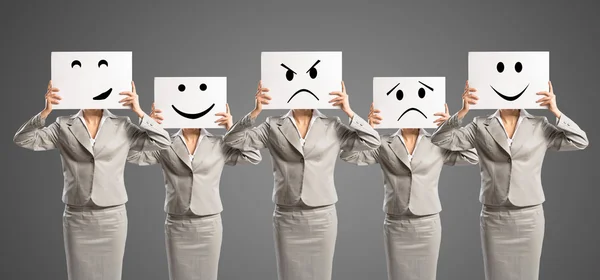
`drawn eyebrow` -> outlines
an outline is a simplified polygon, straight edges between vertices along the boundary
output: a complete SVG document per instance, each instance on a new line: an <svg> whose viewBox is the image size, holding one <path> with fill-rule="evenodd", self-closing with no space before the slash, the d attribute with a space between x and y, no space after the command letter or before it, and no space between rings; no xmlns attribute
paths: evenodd
<svg viewBox="0 0 600 280"><path fill-rule="evenodd" d="M429 89L429 90L433 91L435 90L431 87L427 85L420 81L418 82L423 85Z"/></svg>
<svg viewBox="0 0 600 280"><path fill-rule="evenodd" d="M289 70L290 72L291 70L294 74L298 74L297 73L285 65L286 64L281 63L281 66Z"/></svg>
<svg viewBox="0 0 600 280"><path fill-rule="evenodd" d="M319 63L320 63L320 60L318 60L308 69L306 73L307 73L312 69Z"/></svg>
<svg viewBox="0 0 600 280"><path fill-rule="evenodd" d="M400 83L397 83L394 87L387 92L386 95L389 95L395 88L399 86Z"/></svg>

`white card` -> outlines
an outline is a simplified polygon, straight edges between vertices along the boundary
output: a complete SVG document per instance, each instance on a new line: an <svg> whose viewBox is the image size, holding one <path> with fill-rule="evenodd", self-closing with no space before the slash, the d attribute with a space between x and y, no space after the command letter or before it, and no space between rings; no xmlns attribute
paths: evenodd
<svg viewBox="0 0 600 280"><path fill-rule="evenodd" d="M59 89L58 95L62 97L60 104L54 105L54 109L128 109L118 102L125 97L119 92L131 91L132 73L132 52L51 52L51 78L53 86Z"/></svg>
<svg viewBox="0 0 600 280"><path fill-rule="evenodd" d="M341 91L342 71L342 52L261 52L261 78L263 87L271 89L268 94L272 97L269 105L264 106L265 109L336 109L329 101L337 96L329 95L334 91Z"/></svg>
<svg viewBox="0 0 600 280"><path fill-rule="evenodd" d="M473 109L543 109L535 101L542 97L535 93L542 91L548 91L549 71L549 52L469 52L468 65L469 86L477 89L477 93L479 99L477 104L470 107Z"/></svg>
<svg viewBox="0 0 600 280"><path fill-rule="evenodd" d="M375 128L434 128L438 126L433 122L439 117L433 114L445 111L445 77L375 77L373 80L373 98L374 108L380 110L379 114L382 118L381 123Z"/></svg>
<svg viewBox="0 0 600 280"><path fill-rule="evenodd" d="M164 128L225 128L214 122L222 117L214 114L221 112L226 112L227 96L227 77L156 77L154 83L155 108L162 110L162 115L164 119L162 123Z"/></svg>

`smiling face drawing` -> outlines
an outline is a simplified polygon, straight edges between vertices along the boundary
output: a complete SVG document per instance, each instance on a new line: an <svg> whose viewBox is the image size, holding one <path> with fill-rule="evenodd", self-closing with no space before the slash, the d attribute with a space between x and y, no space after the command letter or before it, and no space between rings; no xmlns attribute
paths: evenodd
<svg viewBox="0 0 600 280"><path fill-rule="evenodd" d="M223 128L214 123L219 117L214 114L225 111L226 103L226 86L227 82L225 77L178 77L168 78L164 78L155 78L155 107L161 109L164 120L162 124L164 128Z"/></svg>
<svg viewBox="0 0 600 280"><path fill-rule="evenodd" d="M333 91L341 91L341 52L263 52L261 55L261 77L263 86L269 88L272 99L269 105L263 107L270 109L312 109L335 108L327 102L331 99L329 93Z"/></svg>
<svg viewBox="0 0 600 280"><path fill-rule="evenodd" d="M442 77L399 77L395 78L389 77L384 78L374 78L373 83L373 93L374 107L382 112L380 114L384 121L377 128L428 128L435 127L433 122L434 118L433 114L444 110L445 91L444 86L446 80Z"/></svg>
<svg viewBox="0 0 600 280"><path fill-rule="evenodd" d="M512 96L510 96L503 94L491 85L490 86L495 93L499 96L505 100L510 101L514 101L521 97L525 91L526 91L529 86L529 84L527 84L522 91ZM523 71L523 66L521 62L516 62L514 66L514 71L517 73L521 73L522 69ZM505 71L505 67L503 62L498 62L496 66L498 73L502 73Z"/></svg>
<svg viewBox="0 0 600 280"><path fill-rule="evenodd" d="M60 93L63 98L58 108L69 109L122 109L123 107L118 102L121 96L113 93L131 90L132 56L132 52L52 52L52 79L54 86L60 89Z"/></svg>
<svg viewBox="0 0 600 280"><path fill-rule="evenodd" d="M472 106L473 109L525 109L540 108L535 102L538 98L535 93L543 90L547 90L547 83L549 79L549 52L469 52L469 82L470 86L477 89L477 94L479 98L478 104Z"/></svg>
<svg viewBox="0 0 600 280"><path fill-rule="evenodd" d="M200 118L204 116L214 108L215 104L216 103L212 103L208 108L202 111L195 113L186 113L178 109L175 105L171 105L172 109L178 114L183 117L189 119L196 119ZM180 84L177 88L179 92L185 92L186 88L185 84ZM202 92L206 91L208 86L203 83L199 85L200 92L201 91Z"/></svg>

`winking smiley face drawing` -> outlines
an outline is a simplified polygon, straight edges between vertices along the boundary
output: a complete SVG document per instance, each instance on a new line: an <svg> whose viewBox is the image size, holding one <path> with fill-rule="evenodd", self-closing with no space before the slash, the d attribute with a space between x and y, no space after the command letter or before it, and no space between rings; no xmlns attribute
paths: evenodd
<svg viewBox="0 0 600 280"><path fill-rule="evenodd" d="M168 78L164 77L158 78L155 78L155 106L162 111L163 120L162 125L166 128L223 128L214 122L220 117L214 115L218 112L223 112L226 110L227 96L227 81L226 77L176 77Z"/></svg>

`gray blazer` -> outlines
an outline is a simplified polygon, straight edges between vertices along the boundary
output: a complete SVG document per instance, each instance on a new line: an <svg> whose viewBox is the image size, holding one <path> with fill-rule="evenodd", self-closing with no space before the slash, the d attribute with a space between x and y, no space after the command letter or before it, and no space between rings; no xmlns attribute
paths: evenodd
<svg viewBox="0 0 600 280"><path fill-rule="evenodd" d="M257 165L262 159L259 151L242 151L229 147L223 143L223 137L206 134L200 142L196 152L197 156L190 162L189 153L183 140L177 135L172 136L172 144L170 148L164 150L147 152L131 151L127 159L129 162L139 165L150 165L160 163L162 168L165 182L166 194L164 210L170 214L185 214L189 209L193 214L202 216L220 213L223 209L219 190L220 180L224 165L234 165L238 163L247 162Z"/></svg>
<svg viewBox="0 0 600 280"><path fill-rule="evenodd" d="M478 160L477 154L473 149L462 151L451 151L440 148L432 144L429 134L424 134L413 152L413 159L409 162L409 155L404 145L398 135L392 135L382 136L382 144L377 150L354 152L343 151L340 156L343 161L358 165L368 165L380 163L384 178L384 196L383 211L388 214L397 215L406 214L408 209L412 214L421 216L439 213L442 210L438 192L438 182L443 165L456 165L477 164Z"/></svg>
<svg viewBox="0 0 600 280"><path fill-rule="evenodd" d="M578 127L576 123L563 114L556 125L550 124L546 117L532 115L524 111L525 117L515 133L512 145L508 146L506 135L502 126L497 119L491 116L485 117L476 117L473 122L461 128L461 122L455 114L438 128L432 137L432 142L440 147L454 151L475 148L480 158L481 185L480 200L482 204L494 206L511 205L522 207L540 204L545 201L541 180L541 172L543 160L547 149L558 151L580 150L585 148L588 144L586 133Z"/></svg>
<svg viewBox="0 0 600 280"><path fill-rule="evenodd" d="M92 149L87 130L81 120L74 115L70 116L58 117L55 122L44 128L45 120L38 114L27 122L19 129L14 137L14 142L21 147L36 151L58 149L61 155L64 179L63 202L68 205L83 206L91 203L102 207L119 205L126 203L128 199L124 183L124 168L129 150L154 150L167 148L171 143L168 133L161 126L148 116L144 116L140 121L140 126L134 125L127 116L116 116L107 111L108 116L96 137L96 141Z"/></svg>
<svg viewBox="0 0 600 280"><path fill-rule="evenodd" d="M342 123L339 118L318 114L306 138L305 147L301 146L300 138L291 120L286 117L268 117L266 121L253 129L254 120L248 114L235 124L225 136L225 143L234 148L244 150L268 148L272 159L274 180L273 202L279 205L293 206L298 205L302 202L308 206L323 206L337 203L337 195L334 184L334 169L340 150L356 151L376 149L380 144L379 134L359 116L355 114L349 126Z"/></svg>

